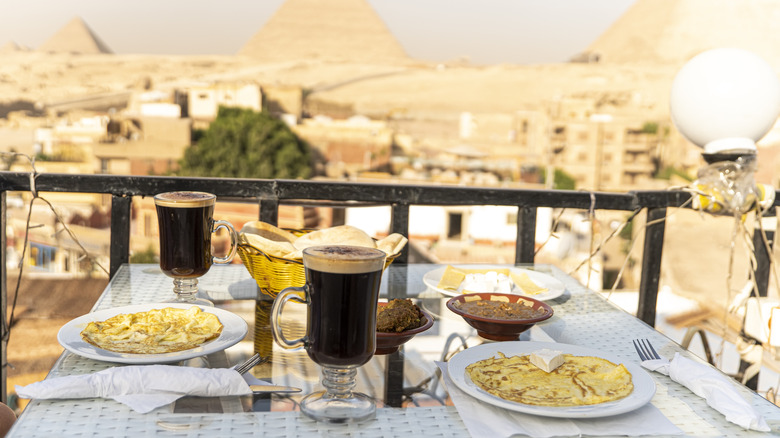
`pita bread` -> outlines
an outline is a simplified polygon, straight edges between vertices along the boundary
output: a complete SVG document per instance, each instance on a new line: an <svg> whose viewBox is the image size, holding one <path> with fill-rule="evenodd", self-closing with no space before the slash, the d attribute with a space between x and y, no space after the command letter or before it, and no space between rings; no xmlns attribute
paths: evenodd
<svg viewBox="0 0 780 438"><path fill-rule="evenodd" d="M365 232L355 227L348 225L344 225L318 230L312 232L301 236L293 242L294 247L301 251L307 247L332 244L339 245L349 245L376 248L375 241Z"/></svg>
<svg viewBox="0 0 780 438"><path fill-rule="evenodd" d="M269 255L281 258L295 258L296 250L292 242L296 240L296 236L291 233L267 223L259 221L254 221L244 225L239 235L241 243L248 245Z"/></svg>
<svg viewBox="0 0 780 438"><path fill-rule="evenodd" d="M298 238L294 234L270 224L261 221L247 222L241 229L241 233L248 233L256 235L272 241L293 243Z"/></svg>
<svg viewBox="0 0 780 438"><path fill-rule="evenodd" d="M318 230L305 234L299 237L292 233L261 221L256 221L245 224L240 233L241 244L252 247L269 255L290 260L302 260L302 250L308 247L322 245L347 245L377 248L383 251L389 256L398 254L407 243L408 239L398 233L394 233L380 240L376 241L363 231L353 226L345 225Z"/></svg>
<svg viewBox="0 0 780 438"><path fill-rule="evenodd" d="M408 242L408 239L402 235L398 233L394 233L376 242L376 248L381 250L385 252L388 256L392 256L398 254Z"/></svg>

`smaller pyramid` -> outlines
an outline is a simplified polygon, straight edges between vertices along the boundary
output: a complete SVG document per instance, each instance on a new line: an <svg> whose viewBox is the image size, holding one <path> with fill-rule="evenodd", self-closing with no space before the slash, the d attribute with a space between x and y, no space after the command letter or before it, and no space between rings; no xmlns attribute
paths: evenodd
<svg viewBox="0 0 780 438"><path fill-rule="evenodd" d="M80 17L75 17L45 42L37 48L37 51L44 52L68 53L91 54L112 54L113 52L89 27Z"/></svg>
<svg viewBox="0 0 780 438"><path fill-rule="evenodd" d="M23 50L18 44L13 41L8 41L6 44L1 47L0 48L0 53L9 53L18 52Z"/></svg>

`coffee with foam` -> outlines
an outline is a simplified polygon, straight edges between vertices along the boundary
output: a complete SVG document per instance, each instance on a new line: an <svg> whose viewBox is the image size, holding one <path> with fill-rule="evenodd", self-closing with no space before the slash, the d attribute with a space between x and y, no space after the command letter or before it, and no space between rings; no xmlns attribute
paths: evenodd
<svg viewBox="0 0 780 438"><path fill-rule="evenodd" d="M306 273L306 288L310 309L307 336L308 340L307 351L312 360L321 365L343 367L359 366L367 362L375 352L376 312L382 274L386 256L384 252L374 248L340 245L306 247L303 252L303 261Z"/></svg>
<svg viewBox="0 0 780 438"><path fill-rule="evenodd" d="M214 205L216 200L216 196L210 193L193 191L182 191L180 192L170 192L158 194L154 198L156 205L160 206L176 208L194 208Z"/></svg>
<svg viewBox="0 0 780 438"><path fill-rule="evenodd" d="M304 263L307 268L322 272L338 274L354 274L381 271L384 267L385 260L386 256L385 252L377 249L357 246L339 245L327 245L325 246L317 246L306 248L303 252Z"/></svg>

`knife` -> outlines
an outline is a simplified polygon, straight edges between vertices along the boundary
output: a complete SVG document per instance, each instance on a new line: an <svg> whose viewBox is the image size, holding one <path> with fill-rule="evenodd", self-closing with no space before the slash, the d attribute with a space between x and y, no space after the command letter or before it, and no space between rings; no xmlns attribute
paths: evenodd
<svg viewBox="0 0 780 438"><path fill-rule="evenodd" d="M249 385L251 390L255 393L297 393L303 390L300 388L287 386L269 385Z"/></svg>

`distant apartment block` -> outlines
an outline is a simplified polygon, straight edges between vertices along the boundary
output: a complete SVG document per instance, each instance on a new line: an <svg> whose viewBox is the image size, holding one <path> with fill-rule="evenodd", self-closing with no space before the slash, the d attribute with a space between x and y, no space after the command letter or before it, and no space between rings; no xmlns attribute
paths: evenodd
<svg viewBox="0 0 780 438"><path fill-rule="evenodd" d="M385 122L373 120L360 116L356 116L345 120L335 120L325 117L304 120L302 124L293 127L294 132L322 154L325 159L325 174L330 177L339 178L370 170L389 170L393 144L393 131Z"/></svg>
<svg viewBox="0 0 780 438"><path fill-rule="evenodd" d="M220 106L237 107L261 111L263 102L260 86L254 83L225 83L221 82L202 86L193 86L187 90L187 114L197 124L205 122L206 126L216 118Z"/></svg>
<svg viewBox="0 0 780 438"><path fill-rule="evenodd" d="M163 175L177 169L179 161L191 143L192 119L154 116L136 116L131 118L115 118L109 126L108 140L94 145L94 163L95 173L138 175Z"/></svg>
<svg viewBox="0 0 780 438"><path fill-rule="evenodd" d="M264 110L268 111L271 115L282 118L290 125L298 124L303 116L303 91L301 87L297 86L269 86L263 85L262 90L264 101ZM292 123L286 119L291 118Z"/></svg>
<svg viewBox="0 0 780 438"><path fill-rule="evenodd" d="M563 170L574 178L578 188L602 191L621 191L656 188L659 182L653 177L668 161L665 151L670 141L668 123L661 123L638 116L633 115L630 108L599 108L594 101L587 99L567 99L551 102L548 110L550 130L548 140L551 153L550 162L553 167Z"/></svg>

